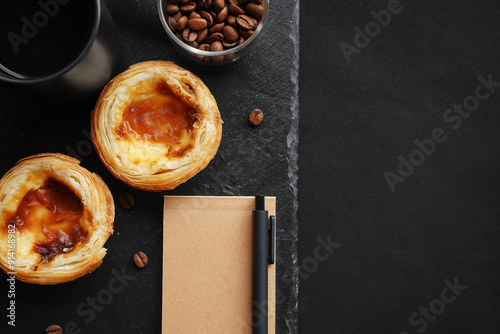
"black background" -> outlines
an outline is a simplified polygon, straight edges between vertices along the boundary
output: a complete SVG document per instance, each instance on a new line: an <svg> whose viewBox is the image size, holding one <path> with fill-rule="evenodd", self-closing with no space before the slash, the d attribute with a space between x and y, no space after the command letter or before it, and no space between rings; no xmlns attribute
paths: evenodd
<svg viewBox="0 0 500 334"><path fill-rule="evenodd" d="M369 12L387 9L388 1L316 1L300 1L300 50L299 85L300 116L299 169L299 258L296 267L300 269L298 332L306 333L497 333L500 329L499 269L499 213L500 87L455 130L442 119L445 112L474 93L480 75L500 82L500 6L494 1L401 1L402 11L348 63L340 50L340 43L354 44L355 27L364 28L373 18ZM109 241L110 252L98 272L58 287L41 288L22 284L24 297L40 309L21 320L31 329L68 321L76 306L88 296L93 296L112 278L111 269L126 267L137 279L129 290L116 296L111 306L86 328L103 333L157 333L160 327L158 311L160 278L156 277L161 250L161 195L135 192L111 177L93 152L81 162L103 176L115 194L128 189L139 199L133 211L119 211L121 229ZM236 139L221 147L221 155L189 185L177 189L175 193L191 193L199 186L202 193L214 193L205 182L213 182L210 172L234 160L232 144L257 135L245 124L246 111L255 106L255 102L227 92L223 82L254 67L261 68L269 79L259 81L252 74L254 90L262 83L278 85L285 80L282 102L293 96L293 85L289 81L293 57L277 58L276 48L286 51L294 46L285 38L275 39L271 33L280 34L280 24L296 25L289 2L272 1L286 9L274 8L275 26L262 41L264 49L230 70L214 73L196 72L224 101L229 126ZM12 129L2 136L2 173L25 154L77 145L87 137L80 132L88 116L77 112L94 107L90 99L87 104L53 113L45 107L29 113L30 123L19 120L24 116L3 118L2 129ZM123 53L122 70L131 61L149 60L152 52L192 68L169 49L161 39L153 1L146 3L108 1L119 27ZM387 171L397 173L400 155L407 160L416 147L413 141L431 138L432 130L442 128L447 138L392 192L383 176ZM270 193L274 185L282 187L290 180L282 178L270 185L265 185L286 171L287 145L277 139L278 169L270 177L254 175L239 189L233 182L221 194L247 194L263 189ZM437 305L447 281L455 281L468 287L432 319L414 326L408 320L416 312L420 321L419 309ZM0 87L2 112L20 113L37 105L10 89ZM145 249L153 260L147 271L135 271L130 258L137 248ZM287 306L278 317L279 333L294 332L294 309ZM315 249L329 237L336 247L325 261L315 257ZM294 196L282 188L285 198L281 207L290 208ZM293 242L286 240L292 247L280 255L283 263L293 251ZM47 127L51 119L76 119ZM282 270L277 286L288 290ZM258 154L241 155L249 165ZM265 105L273 110L274 103L268 96ZM283 115L287 129L294 120ZM287 300L293 304L293 292L287 291ZM290 111L287 104L282 115ZM149 234L149 239L136 236Z"/></svg>
<svg viewBox="0 0 500 334"><path fill-rule="evenodd" d="M299 80L300 116L299 175L299 265L302 275L299 291L299 332L307 333L498 333L500 329L499 271L500 131L500 92L499 88L455 130L442 119L445 111L474 93L479 77L491 74L494 81L500 82L500 26L498 1L411 1L400 1L403 9L369 44L348 63L341 52L340 43L354 44L355 27L363 28L372 19L370 12L386 9L389 1L300 1L300 75ZM447 137L403 183L397 183L392 193L383 177L386 171L397 173L400 155L407 159L416 148L414 141L428 139L435 128L443 128ZM319 263L312 261L318 237L327 235L339 245L327 260ZM437 302L446 286L444 280L453 281L468 287L441 311ZM424 326L422 321L413 327L408 318L421 307L429 308L430 303L439 314ZM415 321L426 319L417 314Z"/></svg>

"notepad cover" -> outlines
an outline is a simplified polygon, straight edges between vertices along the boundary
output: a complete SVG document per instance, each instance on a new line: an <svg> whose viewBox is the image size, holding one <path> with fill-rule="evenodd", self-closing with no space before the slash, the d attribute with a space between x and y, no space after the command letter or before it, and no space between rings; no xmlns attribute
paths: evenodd
<svg viewBox="0 0 500 334"><path fill-rule="evenodd" d="M255 197L165 196L164 203L163 279L162 314L162 334L175 334L210 333L219 334L252 333L252 212L255 208ZM269 334L275 334L275 282L276 264L268 266L269 274L268 293L269 297L268 318ZM266 197L266 208L270 215L276 215L276 197Z"/></svg>

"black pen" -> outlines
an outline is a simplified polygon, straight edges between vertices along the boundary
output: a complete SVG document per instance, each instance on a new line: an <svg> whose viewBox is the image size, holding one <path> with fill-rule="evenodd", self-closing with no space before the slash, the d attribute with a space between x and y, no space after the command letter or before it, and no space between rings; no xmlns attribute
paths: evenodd
<svg viewBox="0 0 500 334"><path fill-rule="evenodd" d="M268 264L274 264L274 252L275 245L274 241L275 227L275 223L274 216L268 218L268 211L265 210L265 196L255 196L256 209L253 212L253 267L252 314L252 334L268 334Z"/></svg>

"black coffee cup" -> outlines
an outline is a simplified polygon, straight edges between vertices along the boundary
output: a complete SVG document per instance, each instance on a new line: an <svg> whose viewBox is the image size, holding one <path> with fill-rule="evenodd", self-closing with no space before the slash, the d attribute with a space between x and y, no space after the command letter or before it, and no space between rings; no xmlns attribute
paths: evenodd
<svg viewBox="0 0 500 334"><path fill-rule="evenodd" d="M3 23L0 28L0 81L17 87L21 91L39 96L54 102L65 102L87 97L103 88L112 76L117 64L119 47L116 27L104 1L100 0L2 0L0 7L0 19Z"/></svg>

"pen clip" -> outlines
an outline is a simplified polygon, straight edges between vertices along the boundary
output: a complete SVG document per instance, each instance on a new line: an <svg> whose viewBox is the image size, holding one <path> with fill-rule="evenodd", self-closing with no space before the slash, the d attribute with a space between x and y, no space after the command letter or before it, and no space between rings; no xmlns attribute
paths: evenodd
<svg viewBox="0 0 500 334"><path fill-rule="evenodd" d="M269 220L268 221L268 228L269 248L268 246L269 251L268 258L269 264L274 264L275 262L275 241L276 227L275 216L270 216Z"/></svg>

